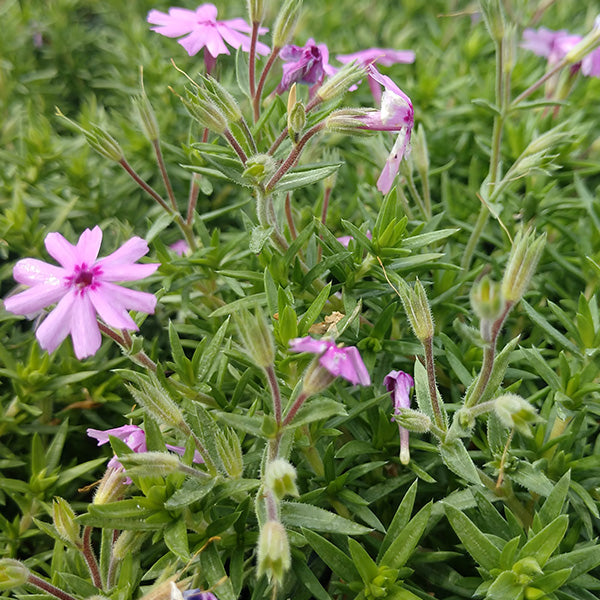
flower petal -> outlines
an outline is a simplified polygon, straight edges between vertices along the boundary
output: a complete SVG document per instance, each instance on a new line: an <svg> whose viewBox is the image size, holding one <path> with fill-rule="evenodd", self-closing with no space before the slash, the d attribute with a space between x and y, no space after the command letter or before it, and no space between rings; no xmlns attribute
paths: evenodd
<svg viewBox="0 0 600 600"><path fill-rule="evenodd" d="M102 231L99 226L95 226L92 230L86 229L81 235L77 243L76 248L78 262L84 263L90 268L96 260L102 240Z"/></svg>
<svg viewBox="0 0 600 600"><path fill-rule="evenodd" d="M106 430L100 430L88 428L86 432L88 436L97 440L99 446L109 442L109 434L124 441L134 432L142 429L135 425L125 425L123 426Z"/></svg>
<svg viewBox="0 0 600 600"><path fill-rule="evenodd" d="M127 241L119 248L115 251L107 256L103 257L96 261L96 265L100 265L104 268L109 266L129 264L137 261L150 250L146 241L139 237L135 236Z"/></svg>
<svg viewBox="0 0 600 600"><path fill-rule="evenodd" d="M160 263L149 263L145 264L130 264L109 266L107 267L103 266L102 273L98 277L100 281L118 282L133 281L145 278L154 273L160 265Z"/></svg>
<svg viewBox="0 0 600 600"><path fill-rule="evenodd" d="M41 347L51 353L59 346L69 333L71 328L72 309L76 299L76 290L71 290L62 298L55 308L45 319L37 329L36 335Z"/></svg>
<svg viewBox="0 0 600 600"><path fill-rule="evenodd" d="M100 283L100 285L89 288L87 292L95 309L103 321L111 327L136 331L139 329L123 305L119 302Z"/></svg>
<svg viewBox="0 0 600 600"><path fill-rule="evenodd" d="M185 452L185 448L168 444L165 444L166 448L173 452L174 452L180 456L183 456ZM205 462L204 461L200 453L195 449L192 462L200 464Z"/></svg>
<svg viewBox="0 0 600 600"><path fill-rule="evenodd" d="M55 286L61 285L67 273L63 268L35 259L28 258L20 260L16 263L13 272L13 276L16 281L23 284L30 285L44 284Z"/></svg>
<svg viewBox="0 0 600 600"><path fill-rule="evenodd" d="M77 261L77 256L76 247L69 242L58 232L50 232L45 239L45 246L49 254L63 266L67 270L72 270Z"/></svg>
<svg viewBox="0 0 600 600"><path fill-rule="evenodd" d="M67 293L68 289L61 284L56 286L39 284L19 293L5 299L4 304L6 310L14 314L25 315L29 315L38 311L58 301Z"/></svg>
<svg viewBox="0 0 600 600"><path fill-rule="evenodd" d="M96 353L101 344L101 336L96 317L94 308L88 294L84 292L76 295L72 308L71 327L71 334L75 355L80 360Z"/></svg>
<svg viewBox="0 0 600 600"><path fill-rule="evenodd" d="M291 339L289 343L290 350L294 352L308 352L317 354L321 354L331 347L336 347L334 342L330 340L317 340L308 336L307 337Z"/></svg>
<svg viewBox="0 0 600 600"><path fill-rule="evenodd" d="M146 313L153 314L157 302L156 298L153 294L130 289L110 283L102 283L102 287L106 290L106 295L122 305L127 309Z"/></svg>
<svg viewBox="0 0 600 600"><path fill-rule="evenodd" d="M339 348L333 344L319 359L319 363L333 375L342 377L354 384L370 385L370 377L368 372L356 347Z"/></svg>

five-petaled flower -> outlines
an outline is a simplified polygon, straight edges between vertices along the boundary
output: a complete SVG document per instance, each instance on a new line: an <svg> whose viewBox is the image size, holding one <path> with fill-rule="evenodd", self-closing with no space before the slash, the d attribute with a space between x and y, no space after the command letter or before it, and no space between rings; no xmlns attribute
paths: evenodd
<svg viewBox="0 0 600 600"><path fill-rule="evenodd" d="M316 44L314 40L310 38L303 47L292 45L283 46L279 56L284 62L282 67L283 71L283 76L276 90L279 95L290 87L294 82L304 83L312 85L321 84L326 74L330 76L336 73L337 69L329 64L329 53L326 44Z"/></svg>
<svg viewBox="0 0 600 600"><path fill-rule="evenodd" d="M296 338L289 341L290 349L294 352L307 352L319 355L318 364L334 377L341 377L347 380L353 384L370 385L371 382L369 374L356 347L340 347L332 340L323 339L317 340L308 336L303 338Z"/></svg>
<svg viewBox="0 0 600 600"><path fill-rule="evenodd" d="M337 60L345 64L350 62L355 61L366 66L370 65L379 64L385 66L389 66L400 63L404 64L413 63L415 60L415 53L410 50L398 50L376 47L363 50L350 54L336 55ZM381 86L379 82L369 75L368 80L369 86L377 104L381 103Z"/></svg>
<svg viewBox="0 0 600 600"><path fill-rule="evenodd" d="M138 327L127 311L134 310L152 314L157 302L153 294L127 289L113 283L132 281L144 278L154 273L160 264L133 264L148 252L148 244L140 237L133 237L111 254L103 258L97 258L102 239L102 231L97 225L93 230L86 229L81 235L76 245L72 245L59 233L49 233L44 240L48 253L61 264L57 266L35 259L29 258L18 261L13 270L13 276L20 283L31 287L4 300L6 310L19 315L31 315L52 304L58 303L37 329L36 336L42 348L50 352L54 351L70 333L75 353L79 360L92 355L100 348L101 336L96 314L110 327L136 331Z"/></svg>
<svg viewBox="0 0 600 600"><path fill-rule="evenodd" d="M394 415L401 414L402 408L410 408L410 398L409 393L411 388L414 387L414 380L412 376L402 371L393 370L386 375L383 382L387 390L391 393L394 406ZM400 459L402 464L406 464L410 461L409 446L409 431L399 425L400 441ZM395 422L394 416L390 419Z"/></svg>
<svg viewBox="0 0 600 600"><path fill-rule="evenodd" d="M217 55L230 53L225 43L235 48L241 47L243 51L249 51L251 41L248 35L253 30L241 17L217 22L217 6L207 3L199 6L195 10L173 7L166 13L156 10L150 10L146 20L153 25L152 30L167 37L176 37L185 36L178 40L191 57L196 54L204 47L206 49L205 58L207 70L211 72ZM264 55L269 54L269 47L259 42L256 45L256 53ZM268 30L260 27L259 33L264 35Z"/></svg>
<svg viewBox="0 0 600 600"><path fill-rule="evenodd" d="M389 192L399 168L402 159L408 150L412 131L414 124L414 110L410 98L388 77L379 73L371 64L367 69L370 77L383 86L384 90L381 101L381 108L359 117L363 129L374 131L385 131L398 132L398 136L395 142L377 183L377 188L384 194Z"/></svg>
<svg viewBox="0 0 600 600"><path fill-rule="evenodd" d="M97 440L99 446L103 445L109 442L109 436L113 436L125 442L130 449L136 453L142 453L147 451L146 438L145 430L135 425L125 425L119 427L106 430L87 429L87 435ZM182 457L185 452L185 448L168 444L165 445L167 449L176 453ZM110 468L122 469L122 465L114 455L107 465ZM202 463L204 462L199 452L195 449L193 460L194 463Z"/></svg>

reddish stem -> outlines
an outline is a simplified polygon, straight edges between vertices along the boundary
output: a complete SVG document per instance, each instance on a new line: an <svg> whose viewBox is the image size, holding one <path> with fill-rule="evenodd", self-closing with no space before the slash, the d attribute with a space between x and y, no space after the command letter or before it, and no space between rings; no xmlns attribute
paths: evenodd
<svg viewBox="0 0 600 600"><path fill-rule="evenodd" d="M247 157L244 151L241 147L238 142L229 130L225 130L223 133L224 136L230 144L240 159L243 164L245 165L247 161Z"/></svg>
<svg viewBox="0 0 600 600"><path fill-rule="evenodd" d="M256 47L257 39L258 35L259 23L253 21L252 26L251 41L249 53L249 80L250 96L254 99L255 89L255 71L256 51Z"/></svg>
<svg viewBox="0 0 600 600"><path fill-rule="evenodd" d="M285 205L285 212L289 230L292 240L295 240L297 236L297 232L294 223L292 211L290 193L288 192L286 196Z"/></svg>
<svg viewBox="0 0 600 600"><path fill-rule="evenodd" d="M270 55L259 80L256 91L253 98L254 118L255 123L260 118L260 104L263 90L267 75L279 54L281 48L275 47Z"/></svg>

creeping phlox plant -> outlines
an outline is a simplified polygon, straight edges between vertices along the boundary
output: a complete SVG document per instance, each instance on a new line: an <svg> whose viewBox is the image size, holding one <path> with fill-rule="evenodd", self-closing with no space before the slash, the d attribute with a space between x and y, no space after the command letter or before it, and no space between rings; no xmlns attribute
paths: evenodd
<svg viewBox="0 0 600 600"><path fill-rule="evenodd" d="M176 165L165 160L159 113L143 87L133 104L156 164L161 194L144 169L136 169L117 140L102 126L56 114L139 187L148 203L147 231L117 232L91 222L76 241L72 233L47 232L43 245L56 264L35 258L19 258L12 269L17 286L4 298L4 308L38 339L30 360L44 374L59 360L71 361L64 385L83 380L94 365L105 365L103 385L119 390L110 424L99 414L90 417L88 453L109 444L113 453L87 504L58 491L104 462L97 458L60 474L58 463L69 425L64 421L45 455L39 435L33 436L32 481L7 484L24 515L0 564L0 588L26 598L141 600L233 600L237 598L376 599L457 598L587 600L599 588L600 549L596 543L600 475L599 448L586 442L600 413L597 352L600 319L593 290L580 298L575 326L557 303L535 296L534 274L547 255L575 269L555 248L558 229L519 208L517 225L506 219L523 188L550 177L573 134L560 113L579 76L600 77L600 21L585 35L524 26L499 0L481 0L472 27L487 28L496 57L494 99L477 101L489 120L485 173L469 168L470 215L476 207L474 223L447 216L450 164L431 170L424 123L433 123L411 99L415 81L401 75L420 61L418 50L371 47L334 55L326 43L296 32L302 1L248 0L248 18L220 19L214 4L149 10L147 36L175 38L188 56L172 41L171 80L163 83L189 133ZM519 94L512 94L512 74L528 50L547 59L546 72L529 75ZM19 549L19 536L33 536L33 525L55 540L54 551L29 559ZM224 216L242 224L240 231L209 230L207 223ZM510 121L536 114L518 143ZM350 203L343 194L358 198L361 226L351 223ZM502 157L506 131L511 132L513 157ZM104 405L101 391L92 397L85 387L90 406ZM235 188L236 203L220 206ZM343 235L333 233L332 220L340 221ZM215 208L199 210L204 195ZM589 254L598 281L599 263ZM535 326L544 334L525 336Z"/></svg>

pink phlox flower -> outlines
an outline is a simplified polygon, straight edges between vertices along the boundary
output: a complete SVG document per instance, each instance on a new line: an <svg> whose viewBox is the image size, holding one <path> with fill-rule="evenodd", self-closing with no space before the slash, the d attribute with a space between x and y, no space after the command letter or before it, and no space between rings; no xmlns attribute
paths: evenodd
<svg viewBox="0 0 600 600"><path fill-rule="evenodd" d="M117 250L104 258L97 258L102 239L102 231L97 225L93 230L85 229L76 245L72 245L59 233L49 233L45 239L45 246L49 254L59 262L60 267L32 258L19 260L12 271L16 282L30 286L27 290L7 298L4 302L7 311L21 315L31 315L54 303L58 303L37 329L36 336L42 348L50 352L54 351L70 333L75 353L79 360L96 353L102 341L96 314L109 326L120 329L137 330L137 326L127 311L134 310L152 314L157 302L153 294L128 289L114 284L145 278L155 272L159 264L134 264L148 252L148 244L139 237L131 238Z"/></svg>
<svg viewBox="0 0 600 600"><path fill-rule="evenodd" d="M190 250L190 247L185 239L180 239L169 246L169 248L179 256L183 256L188 254Z"/></svg>
<svg viewBox="0 0 600 600"><path fill-rule="evenodd" d="M308 336L303 338L296 338L289 341L291 351L296 352L307 352L319 355L319 364L335 377L341 377L349 381L353 384L370 385L371 382L369 374L357 348L352 346L348 347L339 347L333 340L317 340Z"/></svg>
<svg viewBox="0 0 600 600"><path fill-rule="evenodd" d="M586 55L582 61L581 66L581 70L584 75L593 77L600 78L600 48L596 48L595 50Z"/></svg>
<svg viewBox="0 0 600 600"><path fill-rule="evenodd" d="M183 36L178 42L183 46L190 56L196 55L204 46L213 60L220 54L230 54L226 43L236 49L240 47L245 51L249 51L251 40L247 34L251 33L252 29L243 19L238 18L221 21L217 21L217 6L208 3L198 6L195 10L173 7L166 13L156 10L152 10L148 13L147 21L155 26L150 28L162 35L173 38ZM256 53L265 55L270 52L269 47L259 41L256 46ZM264 34L269 30L261 27L258 34Z"/></svg>
<svg viewBox="0 0 600 600"><path fill-rule="evenodd" d="M350 241L354 239L352 235L348 235L346 236L341 236L336 238L337 241L345 247L348 248ZM372 240L372 235L371 231L367 231L365 235L370 240Z"/></svg>
<svg viewBox="0 0 600 600"><path fill-rule="evenodd" d="M87 429L87 435L97 440L99 446L103 445L109 442L109 436L117 437L126 443L131 450L136 453L142 453L147 451L145 431L137 425L125 425L123 426L106 430ZM167 449L176 453L182 457L185 452L185 448L168 444L165 445ZM121 464L114 455L109 462L107 467L118 468L122 468ZM199 464L204 462L202 457L199 452L195 449L193 462Z"/></svg>
<svg viewBox="0 0 600 600"><path fill-rule="evenodd" d="M183 596L184 600L218 600L216 596L212 592L203 591L199 589L190 589L192 590L187 590L183 592Z"/></svg>
<svg viewBox="0 0 600 600"><path fill-rule="evenodd" d="M370 65L379 64L383 66L391 66L394 64L409 64L415 62L415 53L410 50L398 50L382 48L370 48L349 54L336 55L337 60L345 64L354 60L366 66ZM368 78L368 83L377 105L380 105L382 92L379 82L369 75Z"/></svg>
<svg viewBox="0 0 600 600"><path fill-rule="evenodd" d="M312 85L321 84L326 74L330 76L336 73L337 69L329 64L329 52L326 44L317 44L311 37L304 46L288 45L283 47L279 55L284 62L282 67L283 71L282 79L275 91L280 94L287 90L295 82L304 83Z"/></svg>
<svg viewBox="0 0 600 600"><path fill-rule="evenodd" d="M414 387L414 380L412 376L402 371L393 370L386 375L383 382L387 390L391 393L394 406L394 416L400 414L402 408L410 408L410 398L409 393L411 388ZM393 415L390 420L396 421Z"/></svg>
<svg viewBox="0 0 600 600"><path fill-rule="evenodd" d="M391 188L395 177L399 169L401 161L409 149L410 139L414 123L414 110L410 98L387 76L380 74L372 65L368 67L369 76L384 87L381 103L381 109L373 111L364 116L359 117L363 124L364 129L375 131L391 131L399 133L377 183L377 187L382 193L387 194Z"/></svg>
<svg viewBox="0 0 600 600"><path fill-rule="evenodd" d="M565 30L555 31L542 27L536 30L534 29L525 29L523 33L523 41L520 46L525 49L533 52L537 55L547 58L550 65L557 64L568 52L572 48L582 40L581 36L571 34Z"/></svg>

